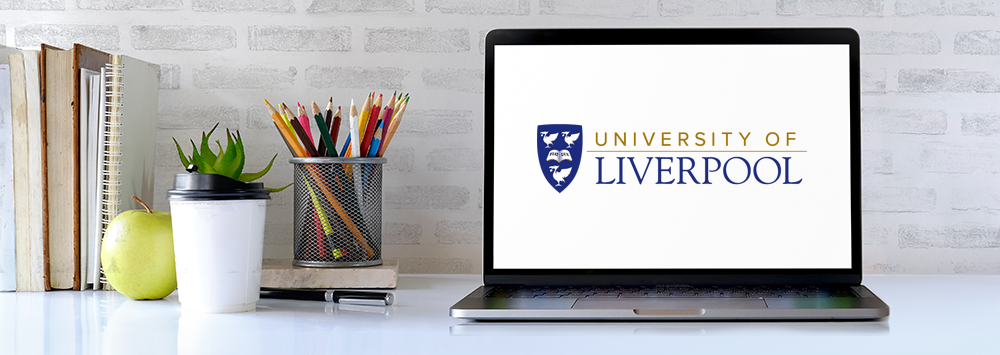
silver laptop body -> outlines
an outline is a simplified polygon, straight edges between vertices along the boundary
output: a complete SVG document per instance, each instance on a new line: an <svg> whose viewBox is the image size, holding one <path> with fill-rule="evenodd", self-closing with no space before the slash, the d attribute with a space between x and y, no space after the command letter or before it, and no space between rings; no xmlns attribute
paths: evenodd
<svg viewBox="0 0 1000 355"><path fill-rule="evenodd" d="M451 317L479 320L859 320L888 317L889 307L861 283L860 67L858 35L853 29L571 29L493 30L486 36L484 235L484 284L450 308Z"/></svg>

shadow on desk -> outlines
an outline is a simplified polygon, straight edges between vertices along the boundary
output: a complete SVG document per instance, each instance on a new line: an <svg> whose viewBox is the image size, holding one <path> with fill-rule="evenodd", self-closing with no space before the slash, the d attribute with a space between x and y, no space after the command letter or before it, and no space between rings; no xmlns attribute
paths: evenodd
<svg viewBox="0 0 1000 355"><path fill-rule="evenodd" d="M704 335L708 336L717 335L731 336L736 335L788 334L805 335L831 335L835 336L854 335L889 335L890 329L887 321L877 322L826 322L822 323L804 322L763 322L741 323L728 322L668 323L600 323L590 322L548 323L506 322L472 322L450 326L450 335L455 336L495 336L502 335L521 336L526 335L549 336L585 336L589 334L612 335L670 335L687 336Z"/></svg>

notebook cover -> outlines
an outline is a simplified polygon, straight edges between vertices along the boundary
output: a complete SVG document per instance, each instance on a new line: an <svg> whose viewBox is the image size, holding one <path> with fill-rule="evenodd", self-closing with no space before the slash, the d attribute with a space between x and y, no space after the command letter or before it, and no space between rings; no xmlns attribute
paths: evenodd
<svg viewBox="0 0 1000 355"><path fill-rule="evenodd" d="M119 147L118 151L120 164L117 166L119 174L117 180L111 184L114 190L105 196L118 196L113 200L105 199L103 209L114 211L104 217L110 220L119 213L128 210L142 208L130 198L136 196L149 205L154 204L154 172L156 125L158 106L159 74L159 66L123 55L111 55L112 67L120 67L120 71L112 70L107 76L109 82L109 101L105 109L109 121L117 117L120 126L114 138L118 139ZM114 288L106 282L103 289L110 290ZM115 80L120 80L120 85L114 85Z"/></svg>
<svg viewBox="0 0 1000 355"><path fill-rule="evenodd" d="M121 62L123 66L123 91L121 106L121 144L122 149L121 164L121 185L119 207L119 212L143 208L130 198L135 195L148 205L154 205L154 163L158 105L159 69L158 65L122 55Z"/></svg>

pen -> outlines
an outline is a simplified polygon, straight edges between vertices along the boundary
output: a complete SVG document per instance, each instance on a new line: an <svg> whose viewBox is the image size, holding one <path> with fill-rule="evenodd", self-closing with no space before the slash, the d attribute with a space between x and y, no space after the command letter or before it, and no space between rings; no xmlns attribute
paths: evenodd
<svg viewBox="0 0 1000 355"><path fill-rule="evenodd" d="M317 289L289 289L261 288L260 297L264 298L319 301L331 302L349 304L382 305L388 306L393 304L393 293L362 291L348 291Z"/></svg>

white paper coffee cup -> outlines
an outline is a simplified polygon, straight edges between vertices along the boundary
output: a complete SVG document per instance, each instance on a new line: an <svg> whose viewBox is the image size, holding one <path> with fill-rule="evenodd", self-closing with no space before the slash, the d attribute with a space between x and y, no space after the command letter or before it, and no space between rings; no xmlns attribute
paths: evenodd
<svg viewBox="0 0 1000 355"><path fill-rule="evenodd" d="M247 184L218 175L196 174L178 174L175 178L175 188L167 193L170 201L179 298L182 311L203 313L253 312L259 299L266 204L269 195L261 184ZM220 177L231 181L221 181L216 177Z"/></svg>

